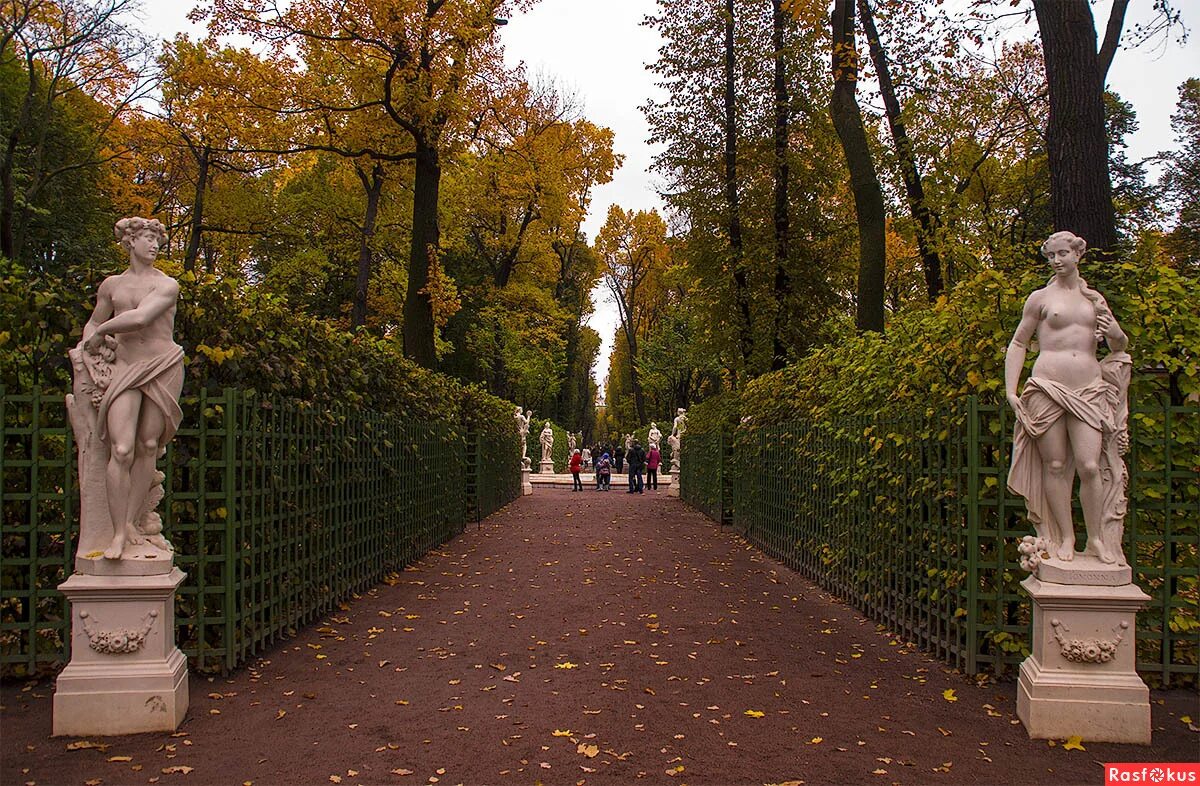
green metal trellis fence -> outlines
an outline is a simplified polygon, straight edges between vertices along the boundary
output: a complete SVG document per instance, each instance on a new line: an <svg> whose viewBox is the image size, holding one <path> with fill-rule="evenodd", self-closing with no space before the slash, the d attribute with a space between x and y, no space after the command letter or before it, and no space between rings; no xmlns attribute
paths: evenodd
<svg viewBox="0 0 1200 786"><path fill-rule="evenodd" d="M516 450L472 435L472 451L457 429L449 424L412 422L393 416L353 410L319 411L279 399L267 399L229 389L185 404L185 423L160 466L165 472L164 529L176 547L177 563L188 575L176 605L177 639L195 668L204 671L233 669L276 640L334 607L340 601L410 563L461 532L469 512L481 518L519 495L519 474L503 476L514 460L491 460ZM33 673L67 660L69 641L66 602L55 588L71 573L78 524L75 450L61 395L7 394L0 388L0 666L5 674Z"/></svg>
<svg viewBox="0 0 1200 786"><path fill-rule="evenodd" d="M1006 407L984 405L972 397L935 417L848 418L832 423L796 423L739 429L736 435L687 433L682 493L685 500L717 521L728 518L751 543L856 605L874 619L970 674L1015 668L1028 652L1030 605L1018 586L1025 574L1017 566L1016 542L1033 531L1024 518L1024 503L1005 489L1013 423ZM1200 649L1198 554L1200 550L1200 408L1161 406L1136 409L1131 417L1130 482L1125 544L1138 583L1153 599L1138 619L1138 670L1165 683L1198 681Z"/></svg>

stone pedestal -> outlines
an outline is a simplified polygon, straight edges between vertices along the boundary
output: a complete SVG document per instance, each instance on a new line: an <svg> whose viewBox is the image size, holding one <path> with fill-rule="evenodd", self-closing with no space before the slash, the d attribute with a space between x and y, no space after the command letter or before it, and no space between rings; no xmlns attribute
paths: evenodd
<svg viewBox="0 0 1200 786"><path fill-rule="evenodd" d="M548 461L541 461L539 465L539 474L554 474L554 465L552 460Z"/></svg>
<svg viewBox="0 0 1200 786"><path fill-rule="evenodd" d="M58 677L53 702L53 734L57 736L93 736L176 730L183 719L189 702L186 659L175 643L174 596L186 575L176 567L169 572L156 575L132 575L106 576L75 574L58 587L70 603L72 628L71 661Z"/></svg>
<svg viewBox="0 0 1200 786"><path fill-rule="evenodd" d="M1077 735L1088 741L1151 744L1151 717L1148 688L1135 671L1136 612L1151 599L1134 584L1107 586L1098 583L1111 579L1107 570L1095 577L1096 584L1061 584L1041 580L1041 568L1021 584L1033 600L1033 654L1020 665L1016 711L1032 739L1064 739ZM1076 571L1050 571L1058 576L1087 581L1091 566L1080 565Z"/></svg>
<svg viewBox="0 0 1200 786"><path fill-rule="evenodd" d="M680 497L680 483L681 479L680 475L677 473L673 475L671 484L667 487L667 495L673 497Z"/></svg>
<svg viewBox="0 0 1200 786"><path fill-rule="evenodd" d="M533 491L533 488L531 480L531 468L527 466L522 468L522 496L532 495Z"/></svg>

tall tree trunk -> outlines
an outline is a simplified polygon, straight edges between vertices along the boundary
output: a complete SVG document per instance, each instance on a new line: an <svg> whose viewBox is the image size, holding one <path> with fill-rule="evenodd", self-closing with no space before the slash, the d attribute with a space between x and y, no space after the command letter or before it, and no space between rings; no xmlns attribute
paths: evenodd
<svg viewBox="0 0 1200 786"><path fill-rule="evenodd" d="M784 51L785 43L785 13L782 6L783 0L772 0L773 28L775 117L774 122L774 219L775 263L774 292L776 303L776 314L773 339L772 370L783 368L787 360L787 348L784 337L789 315L788 305L791 299L791 285L788 269L790 234L788 206L789 177L788 156L789 128L789 99Z"/></svg>
<svg viewBox="0 0 1200 786"><path fill-rule="evenodd" d="M435 339L435 326L431 298L428 290L431 256L437 254L440 241L438 218L440 179L440 156L436 145L423 138L416 138L411 244L403 330L405 356L427 369L436 366Z"/></svg>
<svg viewBox="0 0 1200 786"><path fill-rule="evenodd" d="M885 210L882 193L855 93L858 73L858 55L855 42L855 22L853 0L835 0L832 18L833 41L832 66L834 84L830 108L831 116L847 161L856 210L860 244L856 323L858 330L884 332L885 266Z"/></svg>
<svg viewBox="0 0 1200 786"><path fill-rule="evenodd" d="M877 73L879 85L896 151L911 213L916 223L916 237L929 300L934 302L944 289L940 257L936 249L936 234L937 218L928 207L912 144L906 129L890 72L890 67L877 30L869 0L858 0L859 15L868 41L870 54Z"/></svg>
<svg viewBox="0 0 1200 786"><path fill-rule="evenodd" d="M188 242L185 252L183 263L185 271L194 273L199 255L203 225L203 218L212 151L208 145L204 145L197 150L189 144L196 158L198 166L196 184L189 226Z"/></svg>
<svg viewBox="0 0 1200 786"><path fill-rule="evenodd" d="M365 326L370 277L373 267L373 242L384 179L384 171L381 163L376 162L369 176L357 166L356 171L363 185L366 195L366 205L359 240L358 266L354 299L352 304L351 323L352 330L356 330Z"/></svg>
<svg viewBox="0 0 1200 786"><path fill-rule="evenodd" d="M0 164L0 255L11 260L15 260L17 253L15 237L15 185L13 179L13 164L19 139L19 131L14 128L8 140L4 159Z"/></svg>
<svg viewBox="0 0 1200 786"><path fill-rule="evenodd" d="M637 365L637 340L636 335L631 325L625 325L624 331L629 352L629 366L631 391L634 397L635 413L639 423L646 423L647 419L644 393Z"/></svg>
<svg viewBox="0 0 1200 786"><path fill-rule="evenodd" d="M740 213L740 199L738 185L736 86L735 15L735 0L726 0L724 24L724 187L727 205L731 268L733 272L736 299L739 315L739 349L744 363L748 365L753 352L753 334L747 270L744 261L744 251Z"/></svg>
<svg viewBox="0 0 1200 786"><path fill-rule="evenodd" d="M1105 42L1106 61L1102 68L1092 14L1088 0L1034 0L1034 8L1042 41L1049 94L1049 119L1047 129L1047 149L1051 180L1051 204L1055 230L1069 230L1083 237L1100 256L1113 252L1117 241L1103 97L1103 88L1107 66L1119 37L1125 2L1114 3L1114 18L1110 23Z"/></svg>

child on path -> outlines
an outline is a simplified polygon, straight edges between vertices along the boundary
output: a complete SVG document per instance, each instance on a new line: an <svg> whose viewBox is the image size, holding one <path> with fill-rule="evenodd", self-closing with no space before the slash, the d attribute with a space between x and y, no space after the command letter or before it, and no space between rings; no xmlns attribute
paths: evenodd
<svg viewBox="0 0 1200 786"><path fill-rule="evenodd" d="M583 487L580 476L582 465L582 455L580 449L575 449L571 456L569 467L571 473L573 477L573 486L572 491L582 491Z"/></svg>
<svg viewBox="0 0 1200 786"><path fill-rule="evenodd" d="M610 455L606 452L601 457L597 463L596 468L597 490L608 491L610 487L611 471Z"/></svg>

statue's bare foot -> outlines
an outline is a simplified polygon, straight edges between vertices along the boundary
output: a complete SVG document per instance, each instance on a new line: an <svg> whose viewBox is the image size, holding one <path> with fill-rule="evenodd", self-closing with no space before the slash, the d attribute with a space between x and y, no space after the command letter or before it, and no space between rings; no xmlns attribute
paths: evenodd
<svg viewBox="0 0 1200 786"><path fill-rule="evenodd" d="M1096 555L1102 563L1112 564L1117 561L1105 546L1102 540L1096 537L1090 537L1087 542L1087 549Z"/></svg>
<svg viewBox="0 0 1200 786"><path fill-rule="evenodd" d="M103 554L105 559L117 560L121 558L126 541L126 534L125 529L121 526L117 531L109 547Z"/></svg>
<svg viewBox="0 0 1200 786"><path fill-rule="evenodd" d="M1056 558L1063 561L1072 561L1075 555L1074 544L1070 542L1065 542L1060 544L1055 553Z"/></svg>
<svg viewBox="0 0 1200 786"><path fill-rule="evenodd" d="M141 545L145 543L145 539L139 530L131 523L126 525L126 542L131 545Z"/></svg>

